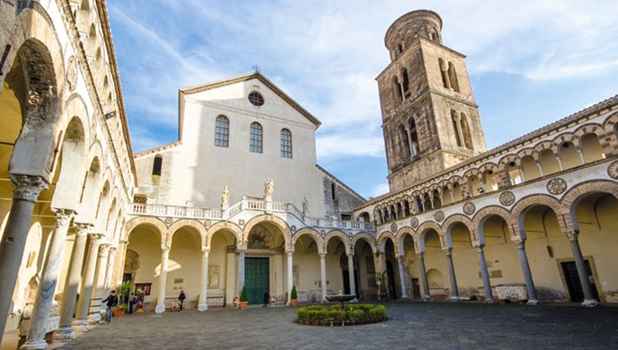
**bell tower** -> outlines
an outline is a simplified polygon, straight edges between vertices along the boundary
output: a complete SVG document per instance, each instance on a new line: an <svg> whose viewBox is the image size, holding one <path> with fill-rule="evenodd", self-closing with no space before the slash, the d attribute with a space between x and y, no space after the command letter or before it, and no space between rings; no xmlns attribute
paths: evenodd
<svg viewBox="0 0 618 350"><path fill-rule="evenodd" d="M485 151L485 140L465 63L465 55L443 45L442 38L442 19L437 13L427 10L416 10L401 16L388 29L385 36L385 43L390 55L391 63L377 76L382 114L383 129L389 173L388 178L391 191L397 191L427 178L466 159Z"/></svg>

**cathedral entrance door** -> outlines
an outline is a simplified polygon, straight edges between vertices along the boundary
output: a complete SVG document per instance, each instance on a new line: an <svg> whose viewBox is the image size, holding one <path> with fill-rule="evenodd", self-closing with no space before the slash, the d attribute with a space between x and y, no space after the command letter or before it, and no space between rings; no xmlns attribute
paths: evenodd
<svg viewBox="0 0 618 350"><path fill-rule="evenodd" d="M263 304L265 292L269 289L269 258L265 257L247 257L245 260L245 286L249 304Z"/></svg>

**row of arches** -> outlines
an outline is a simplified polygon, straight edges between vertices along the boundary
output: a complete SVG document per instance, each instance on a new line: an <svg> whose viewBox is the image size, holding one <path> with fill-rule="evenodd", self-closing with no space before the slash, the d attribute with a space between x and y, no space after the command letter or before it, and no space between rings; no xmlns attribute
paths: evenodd
<svg viewBox="0 0 618 350"><path fill-rule="evenodd" d="M399 257L403 272L390 274L402 289L396 296L413 293L415 297L491 299L507 300L516 299L587 302L593 305L595 301L616 302L612 295L618 284L611 271L616 259L610 251L618 246L617 225L614 219L618 213L618 184L611 182L591 182L574 189L560 201L548 196L536 195L523 199L510 210L498 207L483 208L472 218L457 214L446 219L441 225L434 222L425 223L417 228L404 227L393 233L387 231L380 233L377 239L379 250L392 249L391 256ZM385 252L388 261L389 252ZM416 295L412 291L416 286Z"/></svg>
<svg viewBox="0 0 618 350"><path fill-rule="evenodd" d="M302 302L320 302L325 295L342 292L354 293L364 297L375 294L375 281L362 272L369 271L372 277L374 272L373 258L375 251L374 237L367 233L351 236L337 229L324 234L311 228L304 228L292 233L284 222L272 216L261 216L253 219L242 228L230 222L220 222L206 228L199 223L188 220L179 221L168 227L155 218L137 218L128 223L125 231L127 235L127 256L139 256L147 264L140 269L126 270L139 264L125 264L125 277L137 288L146 284L150 285L149 289L158 291L146 299L152 306L156 305L160 313L166 309L165 300L173 300L175 288L183 288L198 309L205 309L209 306L229 305L243 287L247 287L251 302L261 304L265 287L276 303L288 302L291 287L296 286ZM200 272L208 269L209 283L201 283ZM204 263L205 258L209 267L199 267L199 262ZM160 276L165 264L168 274ZM186 238L188 233L192 238Z"/></svg>

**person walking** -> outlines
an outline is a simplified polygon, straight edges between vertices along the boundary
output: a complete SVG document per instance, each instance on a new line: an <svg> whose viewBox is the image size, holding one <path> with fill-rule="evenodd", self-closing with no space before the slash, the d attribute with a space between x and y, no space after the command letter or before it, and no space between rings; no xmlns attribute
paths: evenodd
<svg viewBox="0 0 618 350"><path fill-rule="evenodd" d="M268 291L269 290L266 290L263 297L263 307L268 307L270 303L270 295Z"/></svg>
<svg viewBox="0 0 618 350"><path fill-rule="evenodd" d="M106 304L106 312L105 319L107 323L111 323L112 317L112 309L118 305L118 297L115 290L112 290L108 296L104 299L101 302Z"/></svg>
<svg viewBox="0 0 618 350"><path fill-rule="evenodd" d="M184 300L186 299L186 294L185 296L184 290L181 289L180 293L178 297L179 303L179 311L182 311L183 309Z"/></svg>

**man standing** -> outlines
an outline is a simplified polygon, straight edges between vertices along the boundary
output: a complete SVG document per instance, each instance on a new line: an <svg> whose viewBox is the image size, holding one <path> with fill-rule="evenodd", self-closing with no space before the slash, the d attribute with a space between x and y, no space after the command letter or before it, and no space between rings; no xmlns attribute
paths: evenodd
<svg viewBox="0 0 618 350"><path fill-rule="evenodd" d="M183 309L183 305L185 298L186 300L186 294L185 296L184 290L181 289L180 293L178 297L179 303L179 311L182 311Z"/></svg>
<svg viewBox="0 0 618 350"><path fill-rule="evenodd" d="M112 290L108 296L103 300L102 299L102 303L105 303L107 307L106 311L106 315L105 320L106 318L107 323L111 323L112 315L112 310L118 303L118 297L115 290Z"/></svg>

